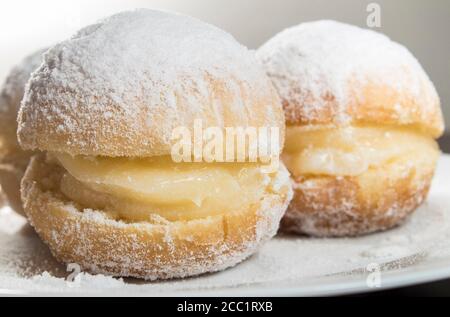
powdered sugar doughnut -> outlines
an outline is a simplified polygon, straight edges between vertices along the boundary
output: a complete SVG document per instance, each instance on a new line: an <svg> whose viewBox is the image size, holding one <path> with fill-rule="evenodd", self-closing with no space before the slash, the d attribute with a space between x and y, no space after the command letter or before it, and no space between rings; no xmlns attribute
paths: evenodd
<svg viewBox="0 0 450 317"><path fill-rule="evenodd" d="M333 21L318 21L303 24L284 30L272 38L256 52L281 97L288 125L283 159L291 173L295 195L282 224L283 230L320 236L339 236L363 234L386 229L401 223L426 197L439 152L435 139L442 134L444 126L438 95L432 83L418 62L406 48L380 33Z"/></svg>
<svg viewBox="0 0 450 317"><path fill-rule="evenodd" d="M252 54L228 34L212 26L189 17L157 11L143 9L118 14L81 30L74 37L55 46L46 53L44 62L32 76L26 91L19 115L18 139L24 148L46 152L33 158L22 181L22 196L25 211L30 223L58 260L67 263L77 262L86 271L121 276L131 276L152 280L184 277L221 270L237 264L256 251L260 245L273 236L292 196L288 173L283 165L271 173L261 173L258 163L176 163L171 160L171 133L178 125L191 130L196 119L201 119L204 126L228 127L267 126L280 128L282 143L284 136L284 116L279 99L270 81Z"/></svg>
<svg viewBox="0 0 450 317"><path fill-rule="evenodd" d="M0 183L5 194L12 208L19 213L23 213L20 197L20 181L27 166L32 152L22 150L19 145L17 139L17 116L22 98L23 98L25 86L32 72L39 67L42 61L42 56L46 49L41 49L23 59L20 64L14 67L8 75L0 93Z"/></svg>

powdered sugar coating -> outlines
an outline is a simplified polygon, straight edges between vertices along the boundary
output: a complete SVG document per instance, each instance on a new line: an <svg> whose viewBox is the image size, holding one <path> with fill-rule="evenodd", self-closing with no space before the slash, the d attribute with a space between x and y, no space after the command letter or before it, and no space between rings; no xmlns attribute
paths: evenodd
<svg viewBox="0 0 450 317"><path fill-rule="evenodd" d="M11 136L11 143L17 143L16 138L16 132L17 128L16 119L20 104L24 94L25 86L30 77L31 73L41 65L42 61L42 56L46 49L41 49L26 57L10 71L4 83L0 93L0 134L7 134L7 137Z"/></svg>
<svg viewBox="0 0 450 317"><path fill-rule="evenodd" d="M402 124L423 124L438 134L442 132L443 122L439 104L439 99L433 85L417 60L405 47L392 41L385 35L369 30L333 21L317 21L301 24L284 30L265 43L256 53L258 58L264 65L282 99L288 123L296 124L327 123L343 125L356 121L390 121Z"/></svg>
<svg viewBox="0 0 450 317"><path fill-rule="evenodd" d="M54 46L45 55L43 65L33 74L22 105L18 134L22 146L31 149L58 150L76 154L122 156L150 156L170 153L170 136L174 127L183 126L191 127L195 118L203 119L205 125L213 126L282 125L282 113L278 98L264 72L248 49L241 45L229 34L213 26L187 16L145 9L140 9L114 15L98 23L82 29L70 39Z"/></svg>

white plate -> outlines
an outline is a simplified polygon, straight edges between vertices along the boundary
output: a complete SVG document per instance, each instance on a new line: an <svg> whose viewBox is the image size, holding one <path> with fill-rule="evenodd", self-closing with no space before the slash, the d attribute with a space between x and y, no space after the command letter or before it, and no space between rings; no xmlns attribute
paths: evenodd
<svg viewBox="0 0 450 317"><path fill-rule="evenodd" d="M272 296L295 295L334 295L370 291L427 282L450 277L450 155L444 155L440 161L428 200L404 225L389 231L357 238L337 239L318 239L288 236L279 236L264 245L259 253L235 267L221 272L188 279L153 283L132 279L117 279L105 276L80 273L72 283L64 279L70 274L54 260L45 246L21 217L16 215L7 207L0 210L0 294L51 295L66 295L183 296Z"/></svg>

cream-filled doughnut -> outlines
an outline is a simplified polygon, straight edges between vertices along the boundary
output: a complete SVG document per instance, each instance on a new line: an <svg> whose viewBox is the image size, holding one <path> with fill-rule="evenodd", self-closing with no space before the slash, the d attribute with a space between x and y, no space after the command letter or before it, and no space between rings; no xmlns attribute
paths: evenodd
<svg viewBox="0 0 450 317"><path fill-rule="evenodd" d="M19 145L17 139L17 116L22 98L24 93L25 86L31 74L42 62L42 55L47 49L41 49L23 59L18 65L14 67L8 75L2 88L0 94L0 183L3 191L11 207L18 213L23 214L23 210L20 195L20 182L22 177L29 162L32 152L22 150Z"/></svg>
<svg viewBox="0 0 450 317"><path fill-rule="evenodd" d="M444 126L438 95L433 85L418 62L407 49L379 33L332 21L318 21L298 25L281 32L272 38L256 52L281 97L286 116L286 143L282 158L292 175L294 197L282 222L282 230L291 232L321 236L346 236L363 234L390 228L400 223L423 202L426 197L440 152L435 139L442 134Z"/></svg>
<svg viewBox="0 0 450 317"><path fill-rule="evenodd" d="M22 196L25 212L30 222L57 259L65 263L77 263L90 272L144 278L149 280L183 277L221 270L236 264L255 252L259 245L273 236L292 196L288 172L282 163L276 170L266 171L262 162L176 162L171 155L172 146L171 133L178 127L193 128L195 120L202 120L204 127L277 127L280 131L279 142L283 143L285 125L284 114L277 94L254 55L224 31L190 17L143 9L117 14L81 30L73 37L54 46L47 52L43 63L30 80L19 115L18 137L22 148L44 152L33 158L22 181Z"/></svg>

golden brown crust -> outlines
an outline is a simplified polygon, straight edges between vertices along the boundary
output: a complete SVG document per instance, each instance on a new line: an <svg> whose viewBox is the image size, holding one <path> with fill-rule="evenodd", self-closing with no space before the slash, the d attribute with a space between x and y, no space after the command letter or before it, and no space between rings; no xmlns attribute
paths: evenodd
<svg viewBox="0 0 450 317"><path fill-rule="evenodd" d="M294 197L281 223L281 231L292 232L317 236L354 236L388 229L402 223L426 198L434 172L434 163L424 168L417 168L413 166L404 166L404 172L399 174L391 172L397 163L376 170L369 171L359 176L349 177L322 176L298 177L292 180L294 192Z"/></svg>
<svg viewBox="0 0 450 317"><path fill-rule="evenodd" d="M406 91L398 91L397 89L374 82L358 83L351 85L348 93L350 101L346 109L345 114L349 117L352 124L369 124L414 126L423 132L435 138L441 136L444 130L444 123L441 109L439 99L433 87L423 79L420 86L420 93L416 96L412 96ZM315 124L334 125L338 126L343 125L336 121L339 107L334 96L330 93L327 97L327 106L322 108L318 108L312 116L310 111L306 114L304 104L294 100L289 100L282 97L282 103L285 108L292 108L296 110L286 112L286 120L288 125L304 125ZM428 105L426 108L422 105Z"/></svg>
<svg viewBox="0 0 450 317"><path fill-rule="evenodd" d="M427 78L425 73L421 74L414 74L412 70L406 71L404 72L412 76L420 77L419 92L417 95L411 95L408 90L404 91L385 85L370 81L360 87L358 85L352 86L353 102L349 107L349 113L355 122L360 123L372 122L383 125L393 125L416 126L424 133L434 138L441 136L444 131L444 124L442 112L438 95L433 85ZM410 84L413 85L412 79Z"/></svg>
<svg viewBox="0 0 450 317"><path fill-rule="evenodd" d="M106 218L101 211L85 210L81 211L72 203L67 201L58 189L60 179L62 172L61 168L45 161L44 156L40 155L33 158L22 182L22 195L25 211L31 224L59 261L66 263L78 263L84 269L94 273L102 273L120 276L132 276L151 280L182 277L217 271L236 264L254 252L259 244L273 236L278 228L278 223L292 195L287 172L283 167L279 173L279 192L267 192L258 204L243 213L235 213L184 222L169 222L161 218L155 218L155 223L126 223Z"/></svg>

